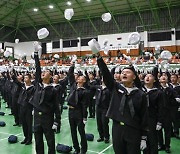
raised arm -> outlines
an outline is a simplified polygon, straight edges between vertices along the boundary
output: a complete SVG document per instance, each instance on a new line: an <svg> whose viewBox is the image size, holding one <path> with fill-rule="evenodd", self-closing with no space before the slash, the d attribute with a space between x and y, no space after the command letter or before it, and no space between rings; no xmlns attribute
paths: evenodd
<svg viewBox="0 0 180 154"><path fill-rule="evenodd" d="M10 73L11 72L7 71L7 79L10 80L11 80Z"/></svg>
<svg viewBox="0 0 180 154"><path fill-rule="evenodd" d="M90 80L88 74L87 70L85 68L85 73L87 81L89 81Z"/></svg>
<svg viewBox="0 0 180 154"><path fill-rule="evenodd" d="M15 84L16 83L18 86L23 87L24 84L18 81L16 72L13 68L13 73L12 78Z"/></svg>
<svg viewBox="0 0 180 154"><path fill-rule="evenodd" d="M102 58L103 57L98 57L97 59L97 63L103 77L103 80L105 84L109 90L113 90L115 80L114 82L114 80L112 76L107 67L107 66Z"/></svg>
<svg viewBox="0 0 180 154"><path fill-rule="evenodd" d="M113 67L111 70L111 75L114 76L116 67Z"/></svg>
<svg viewBox="0 0 180 154"><path fill-rule="evenodd" d="M40 63L39 59L38 54L37 52L34 53L35 65L36 70L35 75L35 83L41 82L40 83L42 82L41 75L41 70Z"/></svg>
<svg viewBox="0 0 180 154"><path fill-rule="evenodd" d="M74 65L72 65L69 69L68 73L68 77L70 84L71 87L75 82L74 71Z"/></svg>
<svg viewBox="0 0 180 154"><path fill-rule="evenodd" d="M140 113L139 113L141 117L141 139L146 139L147 138L148 126L148 120L147 122L148 116L148 110L147 103L147 99L144 93L142 96L142 100L141 109Z"/></svg>

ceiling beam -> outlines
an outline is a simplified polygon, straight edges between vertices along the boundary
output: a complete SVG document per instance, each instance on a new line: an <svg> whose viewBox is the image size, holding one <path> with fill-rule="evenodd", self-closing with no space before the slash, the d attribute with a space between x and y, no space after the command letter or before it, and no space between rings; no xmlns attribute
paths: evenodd
<svg viewBox="0 0 180 154"><path fill-rule="evenodd" d="M17 30L28 40L30 40L28 36L20 29Z"/></svg>
<svg viewBox="0 0 180 154"><path fill-rule="evenodd" d="M10 11L5 15L1 18L0 19L1 23L4 19L6 19L11 16L15 14L20 8L21 10L21 6L18 5L18 6L13 9Z"/></svg>
<svg viewBox="0 0 180 154"><path fill-rule="evenodd" d="M25 1L23 4L22 9L18 11L17 20L16 27L16 31L14 36L14 40L16 38L17 32L19 29L20 22L22 14L23 14L24 10L27 0L23 0ZM21 3L20 2L20 4L21 4Z"/></svg>
<svg viewBox="0 0 180 154"><path fill-rule="evenodd" d="M4 1L0 6L0 10L1 9L6 5L7 5L8 1Z"/></svg>
<svg viewBox="0 0 180 154"><path fill-rule="evenodd" d="M0 29L0 32L5 26L4 24Z"/></svg>
<svg viewBox="0 0 180 154"><path fill-rule="evenodd" d="M176 20L174 25L176 27L173 28L176 28L177 25L178 27L178 23L180 19L180 14L179 14Z"/></svg>
<svg viewBox="0 0 180 154"><path fill-rule="evenodd" d="M3 41L17 29L15 29L13 30L5 35L5 36L0 39Z"/></svg>
<svg viewBox="0 0 180 154"><path fill-rule="evenodd" d="M170 5L172 4L168 3L170 2L166 0L166 2L165 2L167 6L168 10L169 18L171 28L174 28L174 24L171 13L170 9Z"/></svg>
<svg viewBox="0 0 180 154"><path fill-rule="evenodd" d="M161 9L167 9L167 6L165 5L160 5L160 6L149 8L142 8L140 9L141 13L144 12L153 10L151 11L157 11ZM129 8L130 8L129 10L121 12L120 11L118 12L114 12L113 15L121 15L130 14L137 13L137 9L135 9L130 6ZM180 3L171 3L170 7L172 7L170 8L174 7L178 8L180 5ZM76 18L75 20L73 17L71 21L77 21L87 19L87 17ZM92 19L101 17L100 16L100 14L97 14L93 15L94 16L90 18ZM52 23L54 24L63 23L67 21L63 20L62 21L58 21ZM29 27L31 26L23 25L22 24L21 28ZM44 24L40 24L36 23L36 26L40 26ZM47 4L54 4L53 2L51 3L50 2ZM38 7L37 4L36 7ZM44 5L39 5L42 6ZM138 19L140 20L139 17ZM128 0L127 1L128 3ZM28 4L29 6L29 3Z"/></svg>
<svg viewBox="0 0 180 154"><path fill-rule="evenodd" d="M100 0L100 1L104 8L107 12L111 13L112 17L113 20L118 30L118 32L122 32L123 31L118 24L112 12L106 5L104 1L105 0Z"/></svg>
<svg viewBox="0 0 180 154"><path fill-rule="evenodd" d="M58 36L60 39L61 37L61 36L59 32L55 29L51 22L49 18L41 8L39 6L39 10L41 13L45 18L45 19L47 22Z"/></svg>
<svg viewBox="0 0 180 154"><path fill-rule="evenodd" d="M72 24L69 20L66 20L66 21L71 27L76 34L78 37L79 35L78 33ZM59 13L61 13L64 17L64 12L56 2L54 2L56 7L58 8Z"/></svg>
<svg viewBox="0 0 180 154"><path fill-rule="evenodd" d="M29 22L32 27L37 31L37 28L35 27L36 23L35 22L31 17L32 16L27 15L29 14L24 11L24 14L28 17L30 21Z"/></svg>
<svg viewBox="0 0 180 154"><path fill-rule="evenodd" d="M91 24L93 28L96 32L96 34L99 34L99 32L93 23L90 17L89 18L89 14L88 16L86 12L78 0L75 0L76 2L79 6L83 12L84 14Z"/></svg>
<svg viewBox="0 0 180 154"><path fill-rule="evenodd" d="M159 28L161 27L160 24L161 26L160 19L158 14L158 10L152 10L152 8L157 7L158 7L157 2L158 1L152 0L148 0L148 2L150 6L150 7L154 20L157 24L157 28Z"/></svg>
<svg viewBox="0 0 180 154"><path fill-rule="evenodd" d="M43 13L45 12L40 9L41 12L44 16L47 22L52 28L59 37L61 38L61 35L60 34L54 27L51 23L50 19L49 18L45 13Z"/></svg>
<svg viewBox="0 0 180 154"><path fill-rule="evenodd" d="M135 16L137 15L134 13L137 13L137 9L134 10L131 6L130 2L128 1L130 0L127 0L127 3L130 9L129 14L133 13L132 14ZM139 22L142 22L140 18L138 18Z"/></svg>
<svg viewBox="0 0 180 154"><path fill-rule="evenodd" d="M146 30L144 22L140 12L140 10L135 1L133 0L130 1L133 2L134 5L138 13L141 23L143 27L144 31Z"/></svg>

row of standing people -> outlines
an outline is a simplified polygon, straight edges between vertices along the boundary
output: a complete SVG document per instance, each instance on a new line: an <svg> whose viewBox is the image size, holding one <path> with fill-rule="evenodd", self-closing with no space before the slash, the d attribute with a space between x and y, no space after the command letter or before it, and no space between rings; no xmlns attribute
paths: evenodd
<svg viewBox="0 0 180 154"><path fill-rule="evenodd" d="M18 115L18 109L20 109L22 120L23 131L25 136L23 143L30 144L32 139L32 110L34 110L34 130L37 153L44 153L43 134L45 134L49 149L49 153L55 153L55 148L54 129L59 130L61 124L60 120L62 107L66 93L64 90L69 79L70 88L70 92L67 99L69 107L69 112L68 114L73 146L75 150L74 153L86 153L88 148L87 141L85 135L85 125L87 121L87 109L89 106L89 118L94 118L96 113L98 133L99 131L99 137L98 142L105 141L105 143L109 143L110 136L109 133L109 118L113 120L112 136L113 142L113 146L115 154L128 153L132 154L140 153L140 150L144 150L144 153L149 153L153 154L158 153L158 144L160 150L165 148L166 152L170 153L170 139L173 125L175 136L178 137L179 133L179 127L177 122L178 112L179 85L177 83L178 76L174 74L171 76L172 80L172 84L168 84L167 76L163 75L159 78L157 78L158 71L156 67L151 73L146 74L143 83L139 80L136 70L131 66L127 67L122 70L114 69L110 72L100 55L97 59L98 66L100 70L100 76L96 76L94 72L74 72L74 65L71 66L66 78L59 83L59 77L56 72L53 78L53 84L50 84L51 78L53 74L51 70L47 70L41 73L40 63L39 62L38 57L35 53L36 70L34 84L31 83L31 77L28 73L24 77L25 84L22 83L22 75L17 76L15 70L12 76L13 82L17 86L15 91L20 96L11 95L11 93L2 93L2 94L10 107L12 103L12 112L15 117L15 125L19 125L20 122L16 115ZM4 89L11 90L8 83L12 82L9 75L5 76L4 74ZM81 148L80 148L77 135L77 130L79 131L81 138ZM165 131L165 146L163 142L162 127ZM14 108L14 103L19 104ZM16 97L17 101L11 100Z"/></svg>

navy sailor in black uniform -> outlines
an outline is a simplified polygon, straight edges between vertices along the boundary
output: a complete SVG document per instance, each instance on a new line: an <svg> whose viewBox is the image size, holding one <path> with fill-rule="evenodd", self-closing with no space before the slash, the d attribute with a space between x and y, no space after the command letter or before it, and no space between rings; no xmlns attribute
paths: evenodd
<svg viewBox="0 0 180 154"><path fill-rule="evenodd" d="M103 81L103 78L102 80L102 84L101 86L97 86L96 93L96 112L97 126L99 134L99 139L96 141L99 142L104 141L105 143L109 143L110 136L109 131L109 118L106 117L106 114L109 106L111 95L109 90L106 86Z"/></svg>
<svg viewBox="0 0 180 154"><path fill-rule="evenodd" d="M164 129L164 136L166 137L163 137L163 133L162 129L158 131L159 149L160 150L164 150L168 153L171 153L170 147L171 141L171 127L172 123L171 114L171 108L175 106L176 107L178 103L177 102L175 98L177 98L177 95L173 89L168 84L168 77L166 75L162 75L159 80L161 84L161 90L163 94L163 98L162 96L163 102L163 121L162 125ZM165 140L165 146L164 143L164 138Z"/></svg>
<svg viewBox="0 0 180 154"><path fill-rule="evenodd" d="M75 81L74 70L74 65L70 67L68 74L70 85L70 92L68 97L69 113L69 121L71 132L71 133L73 144L74 150L75 148L74 154L78 154L81 152L81 154L85 154L87 151L87 142L85 134L85 124L87 120L87 114L88 101L87 97L88 95L87 91L84 86L86 82L86 77L79 73ZM77 128L78 130L80 135L81 141L81 150L80 149L77 134Z"/></svg>
<svg viewBox="0 0 180 154"><path fill-rule="evenodd" d="M148 103L148 111L149 115L148 124L149 129L148 133L147 144L147 149L143 152L146 154L158 154L158 132L162 127L162 118L163 114L162 107L163 101L162 97L163 97L162 93L159 88L160 86L160 82L159 84L157 76L158 74L158 68L156 67L155 66L152 72L153 73L149 73L145 76L144 81L144 86L143 90L145 91L147 97Z"/></svg>
<svg viewBox="0 0 180 154"><path fill-rule="evenodd" d="M148 126L148 122L147 101L145 93L141 90L137 88L141 85L140 81L137 76L135 69L131 66L124 68L121 73L121 80L122 84L115 82L112 76L102 58L102 57L98 56L97 62L101 72L103 76L104 82L108 89L112 92L112 96L111 100L110 105L107 112L107 116L113 120L112 136L113 142L113 146L115 154L140 154L142 150L146 148L146 143Z"/></svg>
<svg viewBox="0 0 180 154"><path fill-rule="evenodd" d="M47 141L48 149L48 154L55 154L55 139L54 130L57 130L57 127L60 122L60 114L59 103L57 99L57 90L50 84L50 80L52 76L52 72L49 70L47 70L41 73L40 62L39 63L38 53L35 52L34 56L35 60L36 67L35 80L35 89L34 96L31 102L32 102L34 109L34 131L36 147L36 153L39 154L44 154L44 147L43 134L44 134Z"/></svg>
<svg viewBox="0 0 180 154"><path fill-rule="evenodd" d="M177 138L178 139L180 139L179 135L179 131L180 125L179 127L178 121L180 120L180 116L178 116L178 108L180 108L180 85L178 83L178 75L176 74L172 74L170 80L171 78L171 83L169 85L174 91L177 95L177 97L175 98L177 102L177 103L172 106L171 107L171 115L173 126L172 125L172 130L173 136Z"/></svg>
<svg viewBox="0 0 180 154"><path fill-rule="evenodd" d="M32 113L33 107L31 103L30 105L30 100L33 96L34 91L34 87L31 82L31 76L30 74L26 74L24 77L24 83L26 84L21 84L22 88L20 95L19 94L18 104L20 104L20 118L22 121L22 126L25 139L20 143L23 144L28 145L32 143L32 117L33 119Z"/></svg>
<svg viewBox="0 0 180 154"><path fill-rule="evenodd" d="M63 105L62 98L62 91L63 91L62 87L59 83L59 75L55 74L53 77L53 84L52 84L57 91L58 93L57 97L59 98L57 98L59 105L59 106L60 111L63 106L62 103ZM58 126L57 131L56 133L60 133L61 120Z"/></svg>

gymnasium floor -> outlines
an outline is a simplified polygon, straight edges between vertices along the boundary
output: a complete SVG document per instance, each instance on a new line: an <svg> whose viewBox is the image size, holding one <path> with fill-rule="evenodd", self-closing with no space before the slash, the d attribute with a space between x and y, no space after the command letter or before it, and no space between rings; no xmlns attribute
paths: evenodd
<svg viewBox="0 0 180 154"><path fill-rule="evenodd" d="M12 115L7 115L10 113L10 109L6 109L5 107L5 103L2 103L2 106L1 111L6 112L5 116L0 116L0 121L4 121L6 122L6 126L4 127L0 127L0 153L3 154L35 154L35 143L34 138L32 145L23 145L19 143L25 138L23 136L21 127L16 127L12 126L14 123L14 119ZM102 142L100 143L96 142L98 135L96 125L96 121L93 119L88 119L88 121L86 125L86 133L93 133L95 136L95 140L92 142L88 142L88 150L87 154L113 154L114 152L113 153L112 143L106 144ZM61 132L60 134L56 134L56 144L59 143L70 145L72 144L68 120L68 116L67 111L69 110L64 110L63 114L62 115L62 125ZM172 146L171 151L172 149L172 154L179 154L180 152L180 140L178 140L174 138L172 138ZM17 135L18 137L19 142L15 144L9 144L7 140L10 135ZM47 154L47 146L45 141L45 153ZM160 154L165 154L165 152L160 152Z"/></svg>

